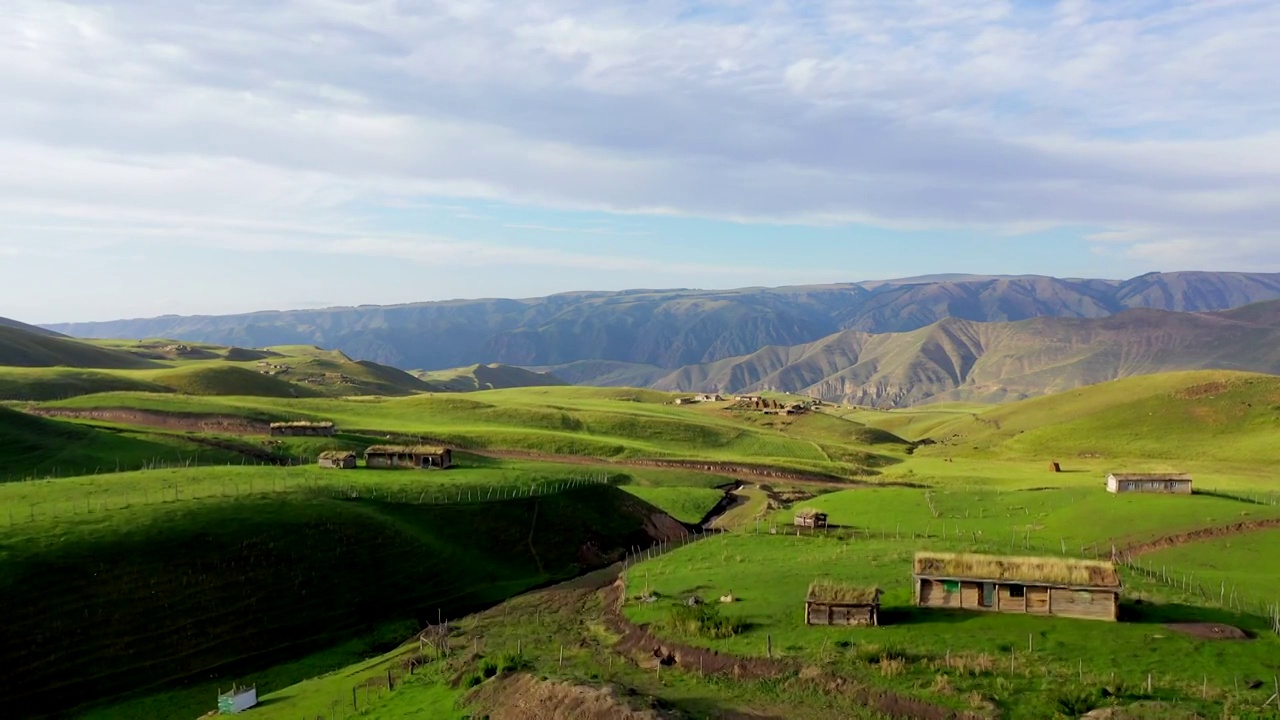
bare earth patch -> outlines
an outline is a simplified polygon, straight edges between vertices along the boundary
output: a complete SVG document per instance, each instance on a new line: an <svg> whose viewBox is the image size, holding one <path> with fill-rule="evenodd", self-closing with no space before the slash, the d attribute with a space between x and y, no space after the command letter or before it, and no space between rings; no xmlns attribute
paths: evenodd
<svg viewBox="0 0 1280 720"><path fill-rule="evenodd" d="M1249 633L1233 626L1216 623L1173 623L1164 625L1170 630L1201 639L1226 640L1251 640Z"/></svg>
<svg viewBox="0 0 1280 720"><path fill-rule="evenodd" d="M471 703L484 709L492 720L527 720L534 717L543 720L670 720L675 717L654 708L639 708L632 705L646 702L645 698L635 697L624 698L616 687L590 687L539 679L525 673L497 678L481 686L471 696Z"/></svg>

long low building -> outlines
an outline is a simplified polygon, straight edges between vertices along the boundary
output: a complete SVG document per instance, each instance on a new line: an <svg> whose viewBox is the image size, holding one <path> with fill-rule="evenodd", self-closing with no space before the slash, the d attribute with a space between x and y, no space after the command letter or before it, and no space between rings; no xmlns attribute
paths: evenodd
<svg viewBox="0 0 1280 720"><path fill-rule="evenodd" d="M437 469L452 467L451 449L433 446L395 446L385 445L383 446L371 446L365 450L365 465L369 468Z"/></svg>
<svg viewBox="0 0 1280 720"><path fill-rule="evenodd" d="M919 607L1056 616L1113 621L1118 619L1122 583L1114 565L1109 562L1056 558L1014 557L974 554L930 553L917 553L914 562L914 601Z"/></svg>
<svg viewBox="0 0 1280 720"><path fill-rule="evenodd" d="M1192 476L1184 473L1112 473L1107 476L1107 491L1118 494L1131 492L1177 494L1193 494Z"/></svg>

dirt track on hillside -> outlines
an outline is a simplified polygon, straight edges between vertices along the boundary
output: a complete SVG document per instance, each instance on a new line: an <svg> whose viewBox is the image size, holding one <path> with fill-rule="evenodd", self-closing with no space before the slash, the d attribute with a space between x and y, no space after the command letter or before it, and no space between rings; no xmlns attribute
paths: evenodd
<svg viewBox="0 0 1280 720"><path fill-rule="evenodd" d="M266 434L269 429L269 423L248 420L242 417L200 414L174 413L118 408L82 409L50 408L30 408L25 411L36 416L56 418L93 420L168 429L231 434Z"/></svg>
<svg viewBox="0 0 1280 720"><path fill-rule="evenodd" d="M613 649L635 661L643 667L667 666L707 675L731 676L735 679L755 680L781 677L788 674L797 673L821 692L838 694L890 717L915 720L982 720L985 715L952 710L878 688L861 685L852 680L804 667L788 661L763 658L742 658L660 639L626 618L621 611L624 587L619 579L605 590L606 624L610 630L622 637Z"/></svg>
<svg viewBox="0 0 1280 720"><path fill-rule="evenodd" d="M1267 529L1280 528L1280 518L1265 519L1239 522L1228 525L1206 528L1165 536L1149 541L1129 545L1120 548L1117 553L1120 558L1131 559L1148 553L1192 543L1206 541L1248 532Z"/></svg>

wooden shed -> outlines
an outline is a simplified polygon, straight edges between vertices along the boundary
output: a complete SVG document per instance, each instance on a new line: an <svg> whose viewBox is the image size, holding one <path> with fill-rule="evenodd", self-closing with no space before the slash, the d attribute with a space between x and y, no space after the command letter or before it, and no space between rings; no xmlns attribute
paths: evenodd
<svg viewBox="0 0 1280 720"><path fill-rule="evenodd" d="M819 528L828 528L828 514L813 508L802 508L795 513L793 524L798 527Z"/></svg>
<svg viewBox="0 0 1280 720"><path fill-rule="evenodd" d="M269 433L271 437L290 436L322 436L327 437L335 435L335 425L331 422L294 421L296 422L281 422L271 423L269 427Z"/></svg>
<svg viewBox="0 0 1280 720"><path fill-rule="evenodd" d="M434 446L387 446L371 446L365 450L365 465L370 468L438 469L452 467L451 449Z"/></svg>
<svg viewBox="0 0 1280 720"><path fill-rule="evenodd" d="M858 587L839 584L824 580L816 580L810 586L805 603L805 624L810 625L878 626L881 590L873 587Z"/></svg>
<svg viewBox="0 0 1280 720"><path fill-rule="evenodd" d="M928 553L916 553L914 564L914 602L920 607L1059 616L1112 621L1117 621L1122 584L1113 564L1109 562L1058 558L1014 557L972 554Z"/></svg>
<svg viewBox="0 0 1280 720"><path fill-rule="evenodd" d="M1113 493L1127 493L1131 492L1175 494L1193 494L1191 475L1183 473L1112 473L1107 476L1107 491Z"/></svg>
<svg viewBox="0 0 1280 720"><path fill-rule="evenodd" d="M715 393L704 393L696 396L696 402L720 402L725 399L719 394Z"/></svg>
<svg viewBox="0 0 1280 720"><path fill-rule="evenodd" d="M342 469L351 469L357 467L357 457L356 453L349 451L328 451L320 453L318 457L318 465L323 468Z"/></svg>

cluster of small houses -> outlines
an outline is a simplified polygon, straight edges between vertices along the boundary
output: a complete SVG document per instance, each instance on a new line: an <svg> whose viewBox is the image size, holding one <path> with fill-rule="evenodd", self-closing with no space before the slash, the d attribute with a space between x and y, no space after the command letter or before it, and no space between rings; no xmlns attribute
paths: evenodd
<svg viewBox="0 0 1280 720"><path fill-rule="evenodd" d="M391 469L446 469L453 465L451 448L431 445L374 445L363 450L364 467ZM273 422L268 429L272 437L300 436L305 437L332 437L337 433L333 422ZM321 468L337 469L353 469L359 466L359 457L356 452L347 450L335 450L319 453L318 464Z"/></svg>
<svg viewBox="0 0 1280 720"><path fill-rule="evenodd" d="M1113 562L1091 560L922 552L915 554L913 566L913 605L918 607L1055 616L1112 621L1118 620L1122 584ZM809 625L880 625L880 589L842 585L826 581L814 581L805 600L805 623ZM1107 476L1106 491L1114 493L1192 494L1192 479L1190 475L1163 473L1114 473ZM810 507L795 513L794 526L815 529L828 527L828 515Z"/></svg>
<svg viewBox="0 0 1280 720"><path fill-rule="evenodd" d="M821 405L820 401L812 400L785 403L775 399L757 395L743 395L734 398L734 407L768 414L787 415L798 415L814 409ZM725 402L726 398L718 394L699 394L692 397L682 397L672 401L677 405L686 405L702 403L712 403Z"/></svg>

